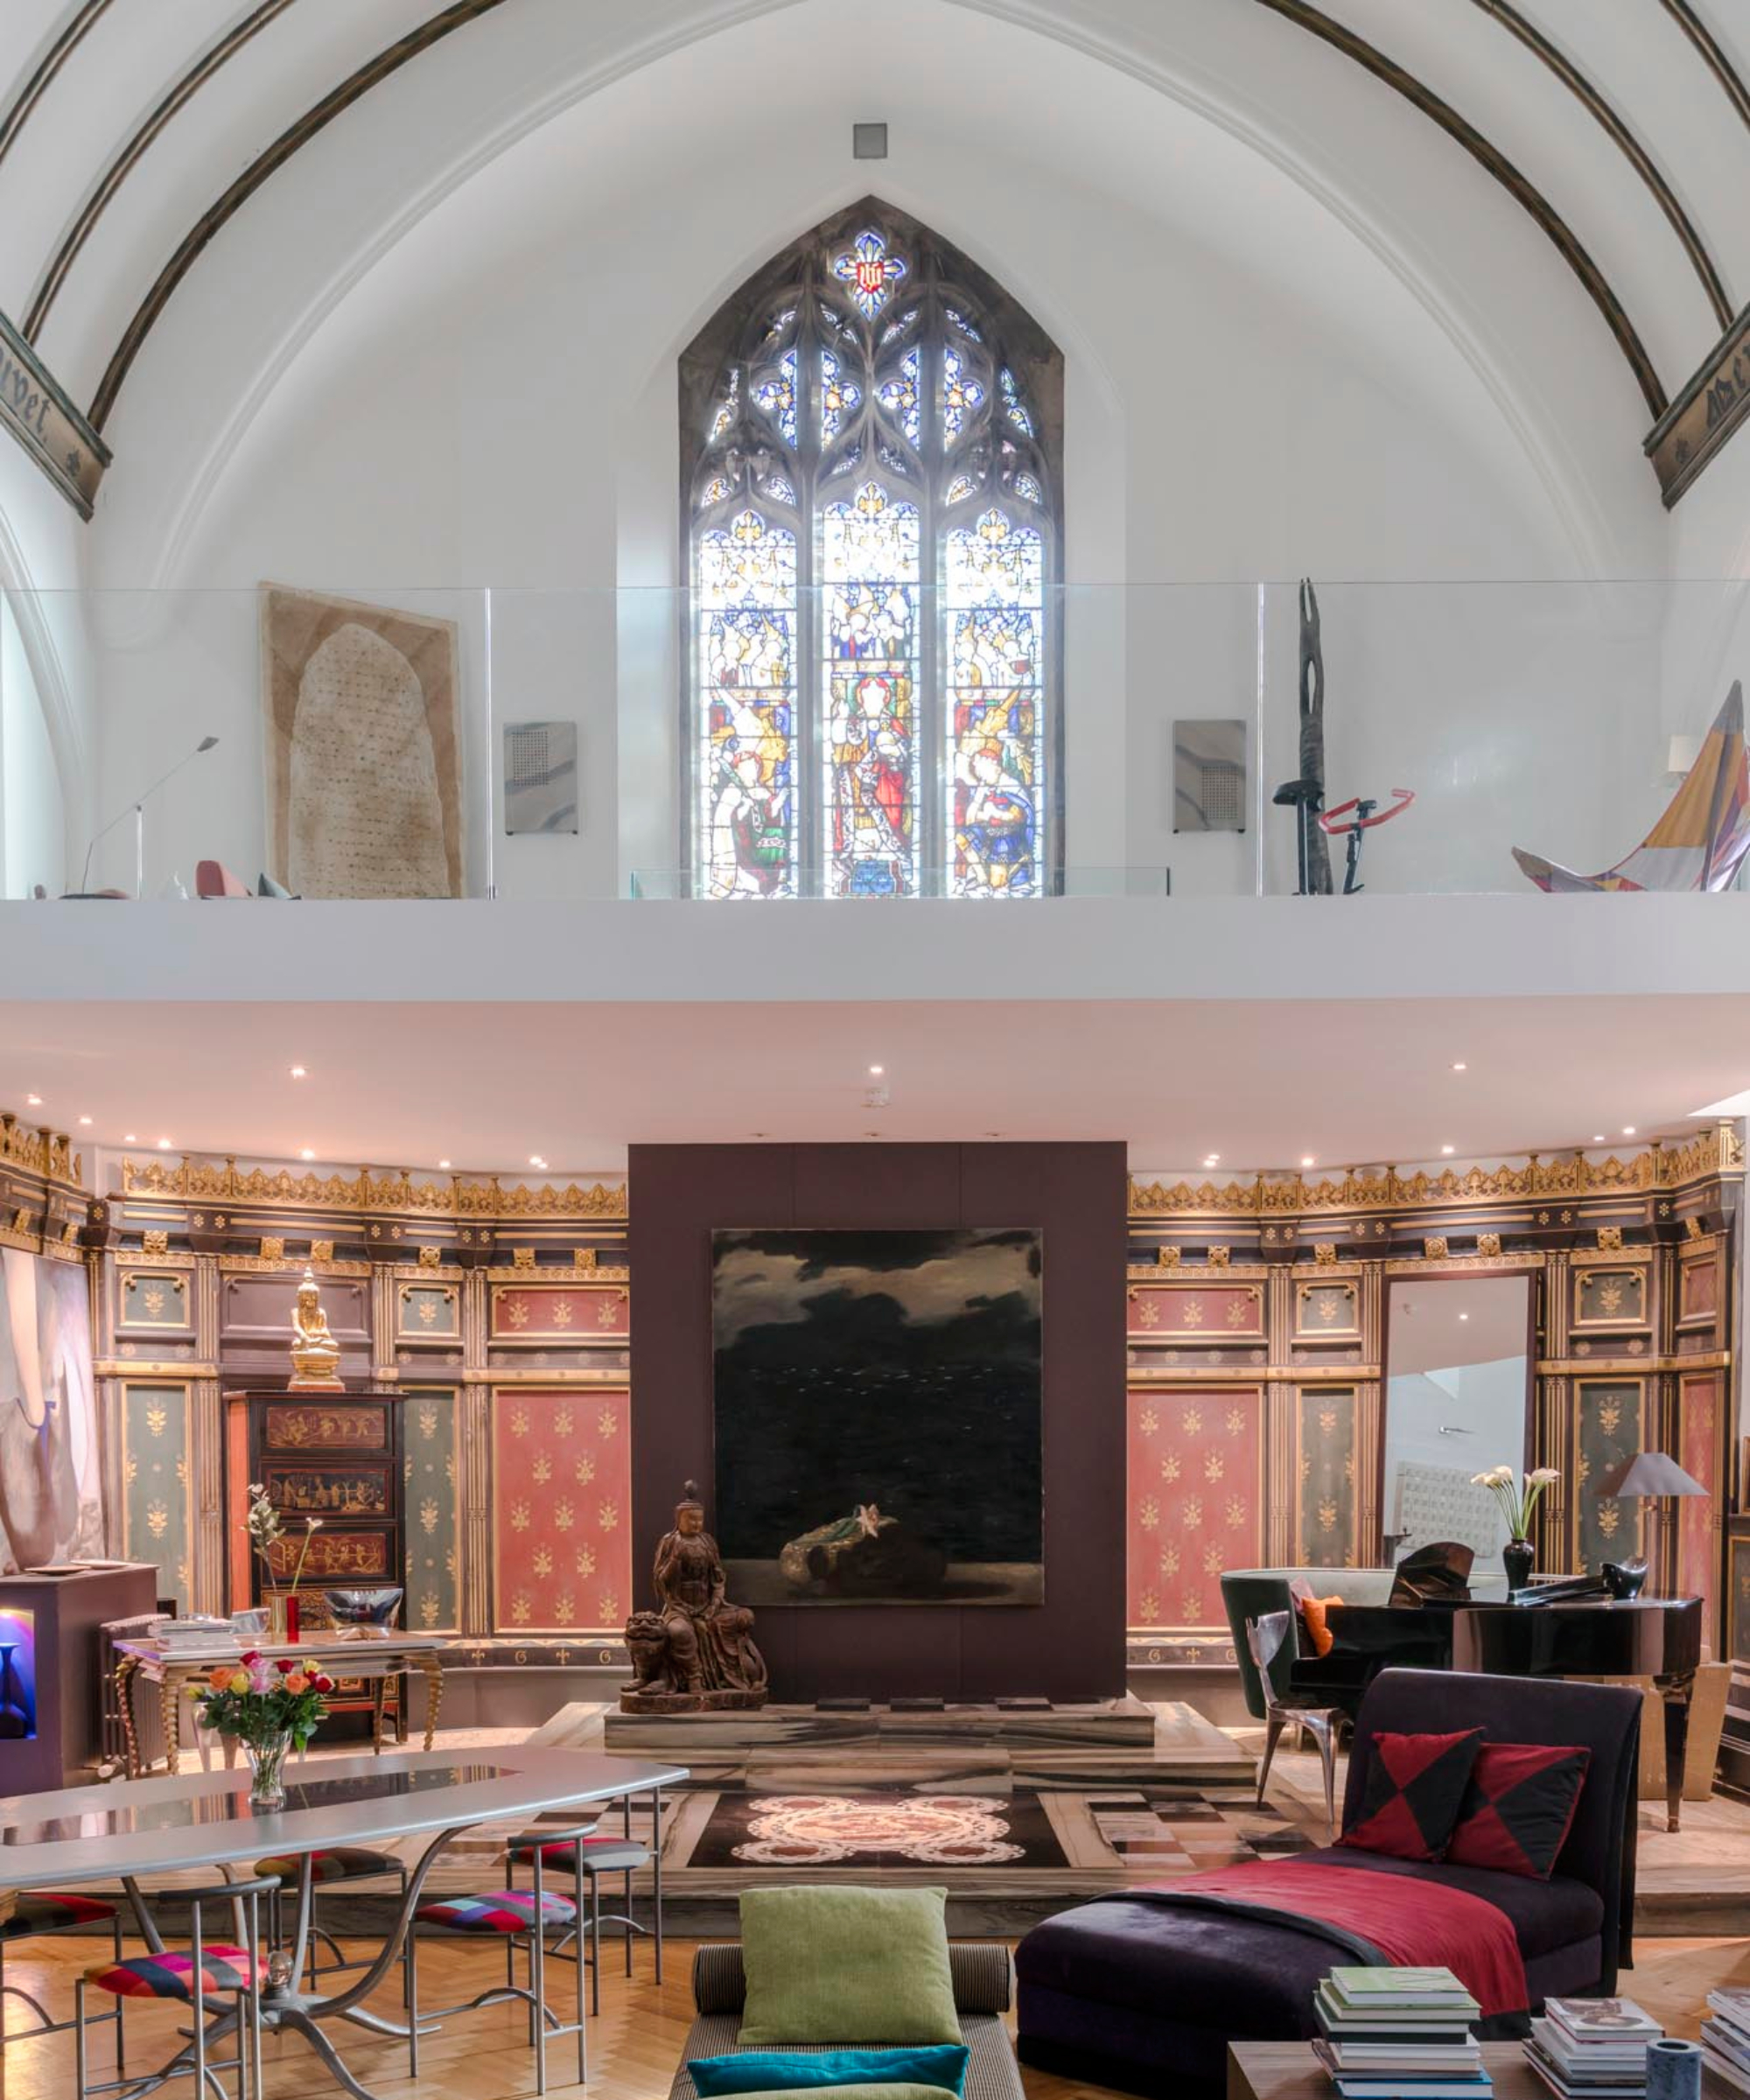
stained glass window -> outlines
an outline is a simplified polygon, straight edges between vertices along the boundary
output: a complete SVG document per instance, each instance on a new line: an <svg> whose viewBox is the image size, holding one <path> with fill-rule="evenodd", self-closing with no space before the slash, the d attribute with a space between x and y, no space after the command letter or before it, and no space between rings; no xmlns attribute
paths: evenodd
<svg viewBox="0 0 1750 2100"><path fill-rule="evenodd" d="M692 782L689 844L692 894L721 898L954 895L991 900L1048 892L1060 872L1059 808L1061 357L1034 321L970 260L904 214L868 199L805 234L729 299L681 358L683 503L692 622L686 698Z"/></svg>

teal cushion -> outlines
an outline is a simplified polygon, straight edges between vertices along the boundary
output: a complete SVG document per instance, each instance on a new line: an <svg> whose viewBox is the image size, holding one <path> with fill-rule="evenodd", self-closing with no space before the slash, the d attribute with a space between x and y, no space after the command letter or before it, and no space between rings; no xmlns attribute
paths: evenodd
<svg viewBox="0 0 1750 2100"><path fill-rule="evenodd" d="M835 2052L802 2054L753 2050L691 2061L687 2067L702 2100L722 2095L746 2095L830 2088L906 2085L942 2090L958 2096L962 2091L970 2052L963 2044Z"/></svg>
<svg viewBox="0 0 1750 2100"><path fill-rule="evenodd" d="M812 2087L807 2089L811 2100L958 2100L948 2089L909 2082L900 2084ZM780 2094L789 2089L768 2090L764 2093L738 2095L736 2100L779 2100Z"/></svg>

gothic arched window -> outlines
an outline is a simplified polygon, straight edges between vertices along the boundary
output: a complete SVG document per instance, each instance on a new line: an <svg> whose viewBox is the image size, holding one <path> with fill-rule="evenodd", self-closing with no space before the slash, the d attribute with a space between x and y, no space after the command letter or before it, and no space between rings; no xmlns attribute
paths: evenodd
<svg viewBox="0 0 1750 2100"><path fill-rule="evenodd" d="M1037 895L1055 886L1060 869L1060 662L1061 356L1037 324L970 259L914 220L872 198L824 221L761 270L718 311L680 359L682 494L690 591L686 700L690 888L698 896Z"/></svg>

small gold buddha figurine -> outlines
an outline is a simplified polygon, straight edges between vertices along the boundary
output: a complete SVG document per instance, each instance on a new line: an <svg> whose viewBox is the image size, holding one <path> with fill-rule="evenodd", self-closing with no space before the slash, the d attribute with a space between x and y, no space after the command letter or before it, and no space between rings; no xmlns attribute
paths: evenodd
<svg viewBox="0 0 1750 2100"><path fill-rule="evenodd" d="M292 1318L293 1338L290 1354L294 1374L288 1384L290 1390L344 1390L340 1374L340 1347L332 1336L319 1301L318 1290L312 1271L307 1267L296 1295Z"/></svg>

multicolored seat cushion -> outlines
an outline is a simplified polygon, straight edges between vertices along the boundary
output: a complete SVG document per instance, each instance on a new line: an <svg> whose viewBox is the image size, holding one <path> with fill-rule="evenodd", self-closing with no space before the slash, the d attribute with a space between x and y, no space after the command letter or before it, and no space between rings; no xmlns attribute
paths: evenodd
<svg viewBox="0 0 1750 2100"><path fill-rule="evenodd" d="M580 1853L584 1872L606 1872L640 1867L650 1858L648 1848L634 1840L605 1834L577 1841L549 1841L540 1847L542 1870L555 1868L571 1872L577 1854ZM532 1864L536 1851L534 1839L515 1842L510 1849L510 1857L515 1864Z"/></svg>
<svg viewBox="0 0 1750 2100"><path fill-rule="evenodd" d="M398 1863L392 1856L366 1848L344 1846L314 1852L310 1857L312 1881L318 1885L396 1872ZM303 1856L295 1853L267 1857L256 1862L255 1872L262 1877L276 1876L285 1882L295 1882L300 1873Z"/></svg>
<svg viewBox="0 0 1750 2100"><path fill-rule="evenodd" d="M52 1931L82 1923L107 1922L116 1916L115 1907L101 1900L67 1892L20 1892L12 1914L0 1928L7 1937Z"/></svg>
<svg viewBox="0 0 1750 2100"><path fill-rule="evenodd" d="M542 1890L538 1914L533 1890L504 1890L479 1895L446 1898L422 1905L416 1914L418 1922L469 1933L520 1934L531 1930L539 1916L546 1925L569 1925L577 1920L577 1905L569 1898Z"/></svg>
<svg viewBox="0 0 1750 2100"><path fill-rule="evenodd" d="M86 1980L97 1988L121 1997L144 1997L193 2001L195 1962L192 1951L168 1951L96 1964L85 1970ZM200 1995L244 1991L249 1984L249 1956L246 1950L223 1944L206 1947L202 1950ZM268 1967L264 1954L256 1956L256 1981L264 1982Z"/></svg>

